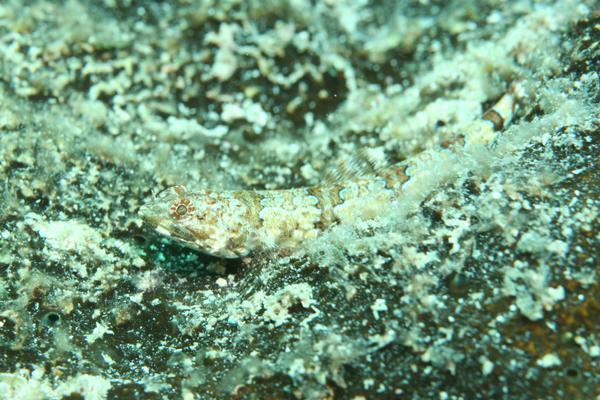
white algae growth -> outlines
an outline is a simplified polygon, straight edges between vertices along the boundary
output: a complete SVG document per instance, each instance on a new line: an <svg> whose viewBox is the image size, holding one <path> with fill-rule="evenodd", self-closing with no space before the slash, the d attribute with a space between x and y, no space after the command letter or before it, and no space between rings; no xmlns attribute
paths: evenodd
<svg viewBox="0 0 600 400"><path fill-rule="evenodd" d="M0 399L155 399L291 398L306 399L436 398L589 399L599 396L600 331L598 203L600 186L598 128L600 19L594 1L329 1L104 0L32 1L6 0L0 6ZM261 251L236 253L233 259L210 257L148 230L137 211L164 188L182 184L193 192L275 190L322 186L331 175L347 175L345 166L367 161L378 169L394 163L410 162L410 179L383 204L358 198L345 211L349 217L294 240L294 246L265 246ZM522 90L511 123L496 130L481 130L481 116L517 83ZM260 233L262 242L279 244L276 233L278 228Z"/></svg>

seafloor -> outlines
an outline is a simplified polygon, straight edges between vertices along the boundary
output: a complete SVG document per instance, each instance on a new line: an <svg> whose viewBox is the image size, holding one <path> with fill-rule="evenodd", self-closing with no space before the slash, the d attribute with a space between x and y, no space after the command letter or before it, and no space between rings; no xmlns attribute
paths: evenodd
<svg viewBox="0 0 600 400"><path fill-rule="evenodd" d="M598 399L600 395L599 193L600 189L598 117L600 34L598 4L590 0L451 1L299 0L155 0L5 0L0 3L0 399L391 399ZM286 188L318 184L331 167L366 150L389 163L414 159L421 167L410 192L368 221L334 227L295 251L264 251L238 261L213 258L178 245L143 227L137 209L160 189L180 183L192 188L235 189ZM491 146L459 146L473 124L515 81L525 89L514 119Z"/></svg>

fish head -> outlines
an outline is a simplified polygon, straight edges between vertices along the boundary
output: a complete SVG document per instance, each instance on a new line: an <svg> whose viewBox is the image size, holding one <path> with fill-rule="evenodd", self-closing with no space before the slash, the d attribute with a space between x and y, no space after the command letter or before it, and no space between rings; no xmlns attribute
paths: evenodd
<svg viewBox="0 0 600 400"><path fill-rule="evenodd" d="M184 186L173 186L162 191L151 200L140 208L139 213L145 222L158 232L175 240L191 248L213 256L228 258L237 258L247 255L252 249L250 238L251 234L250 225L247 220L248 206L236 196L236 192L215 192L211 191L189 192Z"/></svg>

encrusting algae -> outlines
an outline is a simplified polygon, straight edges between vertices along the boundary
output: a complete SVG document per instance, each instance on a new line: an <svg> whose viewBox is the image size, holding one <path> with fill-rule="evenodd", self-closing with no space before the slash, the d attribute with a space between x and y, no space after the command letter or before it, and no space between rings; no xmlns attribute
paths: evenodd
<svg viewBox="0 0 600 400"><path fill-rule="evenodd" d="M264 0L68 0L0 1L0 399L307 399L594 399L600 386L599 224L598 45L597 0L452 1ZM148 224L166 235L147 231Z"/></svg>

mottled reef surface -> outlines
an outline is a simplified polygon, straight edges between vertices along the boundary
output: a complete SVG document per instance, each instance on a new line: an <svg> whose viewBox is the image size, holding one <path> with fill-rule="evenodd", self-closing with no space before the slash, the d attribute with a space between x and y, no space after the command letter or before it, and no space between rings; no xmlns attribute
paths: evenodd
<svg viewBox="0 0 600 400"><path fill-rule="evenodd" d="M176 1L92 0L38 1L7 0L0 2L0 398L39 399L178 399L397 398L420 399L592 399L600 397L599 192L599 14L595 1L558 1L180 0ZM259 254L240 260L214 259L178 245L144 228L136 210L158 190L179 183L192 188L237 189L286 188L317 184L332 166L366 151L389 163L414 158L422 171L409 195L398 199L374 219L331 229L294 252ZM491 147L457 146L484 110L518 80L525 91L514 120Z"/></svg>

